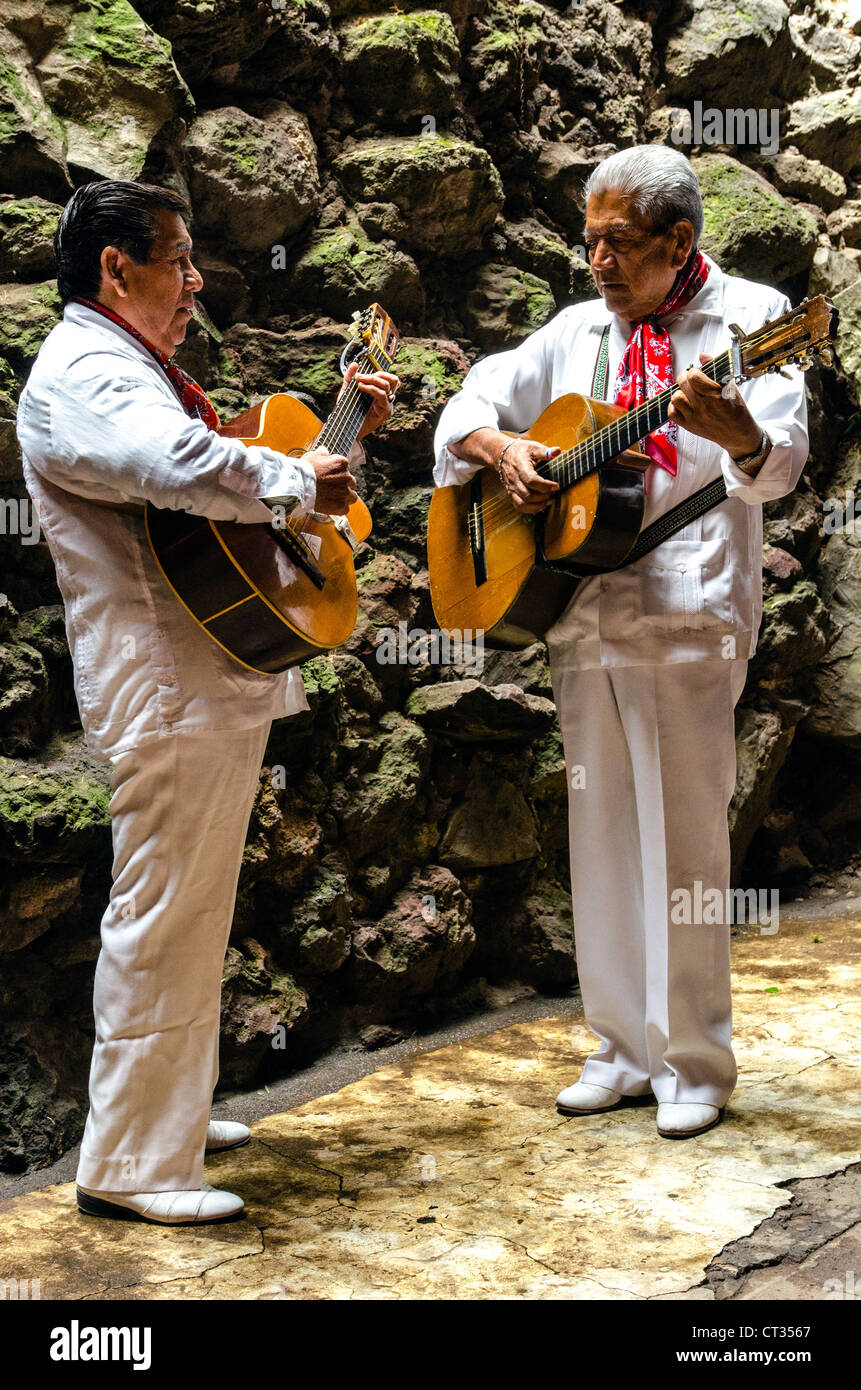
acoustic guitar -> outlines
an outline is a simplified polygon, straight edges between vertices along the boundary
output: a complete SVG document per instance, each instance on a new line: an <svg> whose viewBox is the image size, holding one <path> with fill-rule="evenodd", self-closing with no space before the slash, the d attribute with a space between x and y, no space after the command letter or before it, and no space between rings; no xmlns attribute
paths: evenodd
<svg viewBox="0 0 861 1390"><path fill-rule="evenodd" d="M514 649L525 647L542 637L564 610L584 577L618 568L636 549L644 512L644 471L651 460L634 446L667 421L674 386L630 410L574 393L558 397L520 437L560 447L562 452L536 470L561 485L547 510L531 516L518 512L494 469L482 468L466 485L435 488L430 504L427 542L432 605L438 625L446 631L483 630L486 645ZM791 362L806 370L833 335L837 314L828 298L819 295L748 335L733 323L731 347L701 369L715 382L742 381L774 371Z"/></svg>
<svg viewBox="0 0 861 1390"><path fill-rule="evenodd" d="M348 640L356 624L358 603L353 550L371 532L371 517L362 499L357 499L344 517L315 512L282 516L274 506L272 523L227 522L146 504L145 523L150 547L171 590L209 638L246 668L273 675L310 657L329 652ZM304 403L289 394L271 395L219 430L222 434L296 458L316 447L348 456L367 413L371 397L352 382L345 388L324 425ZM341 357L342 370L354 359L362 373L391 369L400 339L396 327L377 303L353 316L352 336Z"/></svg>

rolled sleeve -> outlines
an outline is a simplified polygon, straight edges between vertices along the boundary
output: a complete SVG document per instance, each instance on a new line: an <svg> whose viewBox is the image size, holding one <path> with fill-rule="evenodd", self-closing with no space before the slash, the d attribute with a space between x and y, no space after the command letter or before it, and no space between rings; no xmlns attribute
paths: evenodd
<svg viewBox="0 0 861 1390"><path fill-rule="evenodd" d="M85 498L104 490L167 509L182 510L220 520L260 522L271 518L264 497L295 499L306 510L313 508L317 482L311 465L266 447L245 444L212 431L202 421L187 416L177 400L176 406L146 375L115 376L116 359L108 356L101 373L94 354L75 362L56 384L50 400L49 447L30 454L35 467L50 481Z"/></svg>
<svg viewBox="0 0 861 1390"><path fill-rule="evenodd" d="M809 439L807 427L807 407L803 373L791 367L789 381L773 376L760 377L746 386L753 389L743 390L747 404L759 426L768 434L773 446L757 473L752 477L738 467L725 450L722 455L722 467L728 495L737 496L750 505L760 505L788 494L796 487L809 454Z"/></svg>
<svg viewBox="0 0 861 1390"><path fill-rule="evenodd" d="M551 322L532 334L515 349L489 356L473 366L465 378L461 389L446 405L437 424L434 441L435 462L433 477L438 487L466 483L483 465L456 458L449 446L480 428L487 427L518 433L528 428L550 403L552 387L551 348L558 334L560 314Z"/></svg>

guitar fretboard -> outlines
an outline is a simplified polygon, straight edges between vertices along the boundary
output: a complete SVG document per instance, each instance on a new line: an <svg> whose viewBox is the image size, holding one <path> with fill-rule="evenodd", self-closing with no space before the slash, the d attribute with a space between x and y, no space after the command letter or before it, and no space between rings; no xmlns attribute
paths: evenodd
<svg viewBox="0 0 861 1390"><path fill-rule="evenodd" d="M371 396L351 382L340 398L316 439L312 447L324 448L335 454L347 455L354 444L371 404ZM357 358L359 373L365 373L390 369L393 361L379 347L374 352L382 361L376 361L366 349Z"/></svg>
<svg viewBox="0 0 861 1390"><path fill-rule="evenodd" d="M541 475L559 483L561 491L568 488L663 425L669 418L668 409L672 397L678 387L674 384L667 389L638 406L622 414L615 420L572 448L563 452L536 469ZM732 376L732 361L730 352L726 351L700 369L712 380L724 382Z"/></svg>

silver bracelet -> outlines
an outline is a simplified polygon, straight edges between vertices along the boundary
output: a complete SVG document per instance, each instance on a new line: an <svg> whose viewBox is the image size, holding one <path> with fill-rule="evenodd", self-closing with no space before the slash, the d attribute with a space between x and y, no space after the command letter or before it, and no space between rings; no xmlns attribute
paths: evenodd
<svg viewBox="0 0 861 1390"><path fill-rule="evenodd" d="M508 493L508 489L502 469L502 462L506 452L517 440L512 438L503 448L497 461L496 466L496 470L504 488Z"/></svg>
<svg viewBox="0 0 861 1390"><path fill-rule="evenodd" d="M765 431L763 430L758 450L738 460L732 460L743 472L748 473L752 466L760 466L770 452L773 447L772 441Z"/></svg>

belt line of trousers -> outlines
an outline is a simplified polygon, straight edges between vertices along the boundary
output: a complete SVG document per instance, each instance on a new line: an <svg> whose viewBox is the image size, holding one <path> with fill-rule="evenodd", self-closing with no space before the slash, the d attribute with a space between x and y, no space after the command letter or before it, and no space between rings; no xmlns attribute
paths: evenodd
<svg viewBox="0 0 861 1390"><path fill-rule="evenodd" d="M737 1069L731 1043L730 923L682 923L670 920L681 891L719 889L726 904L730 882L730 843L726 817L736 778L734 707L744 687L748 661L738 659L552 671L568 774L569 831L576 954L586 1022L601 1044L586 1060L581 1079L629 1095L653 1093L659 1102L699 1102L723 1106L736 1085Z"/></svg>
<svg viewBox="0 0 861 1390"><path fill-rule="evenodd" d="M114 852L112 890L101 924L101 949L95 973L94 1008L96 1035L90 1073L90 1105L76 1178L80 1186L96 1190L132 1192L196 1189L202 1187L205 1140L213 1090L217 1081L221 980L245 838L271 721L241 731L174 734L147 740L112 760L110 809Z"/></svg>

